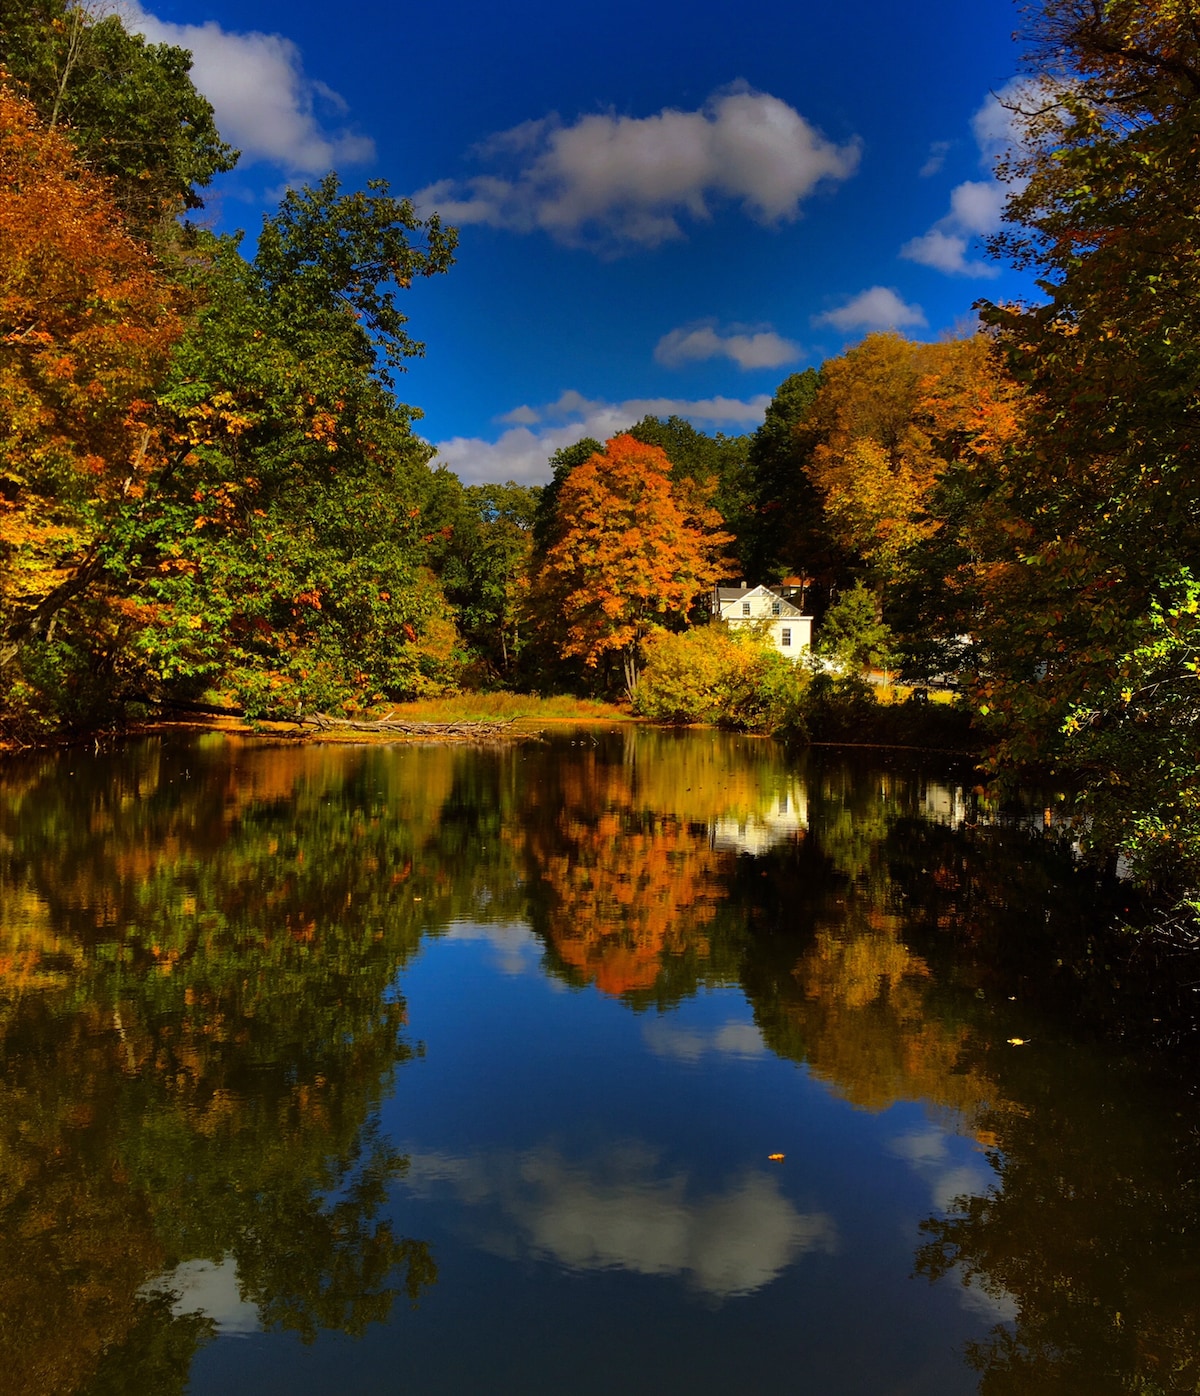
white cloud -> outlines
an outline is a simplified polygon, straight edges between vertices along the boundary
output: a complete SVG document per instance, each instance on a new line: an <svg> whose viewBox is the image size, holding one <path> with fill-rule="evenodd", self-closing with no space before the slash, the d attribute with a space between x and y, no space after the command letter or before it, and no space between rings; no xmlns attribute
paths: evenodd
<svg viewBox="0 0 1200 1396"><path fill-rule="evenodd" d="M921 178L928 178L939 172L943 166L952 144L948 141L936 141L931 144L929 154L918 173Z"/></svg>
<svg viewBox="0 0 1200 1396"><path fill-rule="evenodd" d="M967 181L956 186L951 195L951 217L957 227L968 233L986 234L999 228L1008 193L1007 188L994 180L982 181Z"/></svg>
<svg viewBox="0 0 1200 1396"><path fill-rule="evenodd" d="M944 220L924 235L911 239L902 247L900 256L950 275L994 277L999 274L998 268L978 259L971 259L967 256L970 240L964 233L943 231L948 221Z"/></svg>
<svg viewBox="0 0 1200 1396"><path fill-rule="evenodd" d="M827 324L845 332L860 329L870 331L924 326L928 323L920 306L906 304L894 290L880 286L875 286L861 292L846 303L814 318L814 325Z"/></svg>
<svg viewBox="0 0 1200 1396"><path fill-rule="evenodd" d="M541 976L540 965L544 948L523 922L480 923L475 921L459 920L452 922L442 937L448 941L465 941L485 944L492 951L494 967L502 974L509 977L532 975Z"/></svg>
<svg viewBox="0 0 1200 1396"><path fill-rule="evenodd" d="M242 1297L236 1261L231 1255L218 1262L201 1259L184 1262L148 1282L139 1293L147 1296L167 1291L172 1297L171 1311L175 1316L197 1313L213 1318L218 1333L244 1335L260 1331L262 1326L258 1306Z"/></svg>
<svg viewBox="0 0 1200 1396"><path fill-rule="evenodd" d="M708 1054L744 1059L752 1059L763 1055L766 1050L760 1031L754 1024L731 1020L717 1029L707 1030L682 1027L665 1020L649 1020L643 1027L643 1040L655 1055L694 1064Z"/></svg>
<svg viewBox="0 0 1200 1396"><path fill-rule="evenodd" d="M245 162L264 161L296 174L320 174L340 165L372 160L375 151L372 139L343 130L328 131L320 115L345 116L346 102L327 86L306 76L300 51L293 42L278 34L230 32L211 20L202 24L177 24L161 20L141 8L136 0L124 0L120 10L127 27L156 43L166 43L191 50L193 58L192 78L198 90L212 103L221 136L241 150Z"/></svg>
<svg viewBox="0 0 1200 1396"><path fill-rule="evenodd" d="M468 1223L485 1249L515 1258L545 1260L581 1272L618 1268L642 1275L680 1278L696 1290L718 1299L751 1293L770 1283L804 1253L836 1253L839 1243L836 1225L826 1213L800 1213L782 1193L776 1176L749 1170L716 1191L697 1193L685 1171L666 1172L653 1150L630 1142L583 1162L568 1161L552 1146L509 1155L497 1153L466 1158L406 1149L411 1162L402 1185L419 1196L447 1192L476 1214Z"/></svg>
<svg viewBox="0 0 1200 1396"><path fill-rule="evenodd" d="M983 260L968 255L973 239L993 234L1001 229L1004 206L1010 194L1020 187L1018 182L1003 183L993 177L962 182L952 190L950 210L925 233L906 242L899 253L902 257L950 275L995 278L1001 269ZM971 127L979 152L980 164L990 172L1007 151L1019 147L1023 138L1022 108L1028 107L1036 88L1027 78L1015 78L990 95L971 118ZM931 173L928 162L921 174Z"/></svg>
<svg viewBox="0 0 1200 1396"><path fill-rule="evenodd" d="M711 320L672 330L658 341L654 354L655 360L664 366L674 368L688 363L726 357L744 370L775 368L796 360L802 352L799 346L768 328L744 329L733 327L723 333Z"/></svg>
<svg viewBox="0 0 1200 1396"><path fill-rule="evenodd" d="M857 169L861 145L856 138L841 146L827 139L786 102L739 84L714 94L699 111L667 109L646 118L592 114L565 126L555 114L497 134L472 153L502 168L464 181L442 180L415 194L417 204L455 224L481 223L522 233L540 230L562 243L612 251L632 247L653 247L684 235L679 218L708 219L714 200L736 200L750 219L766 225L797 219L802 201L822 182L848 179Z"/></svg>
<svg viewBox="0 0 1200 1396"><path fill-rule="evenodd" d="M492 442L479 438L456 437L435 443L439 463L448 466L467 484L513 480L525 484L540 484L550 478L548 459L556 451L589 436L601 442L649 415L658 417L681 416L700 426L746 431L761 425L771 395L761 394L748 399L722 397L694 400L665 398L630 399L617 403L589 399L574 390L566 390L555 403L536 409L524 404L499 419L516 423Z"/></svg>

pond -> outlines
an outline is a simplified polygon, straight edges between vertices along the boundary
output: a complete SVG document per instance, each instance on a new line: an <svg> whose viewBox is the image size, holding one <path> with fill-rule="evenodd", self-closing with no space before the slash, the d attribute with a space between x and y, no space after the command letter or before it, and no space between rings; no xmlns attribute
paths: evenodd
<svg viewBox="0 0 1200 1396"><path fill-rule="evenodd" d="M898 756L789 752L764 739L631 728L576 730L516 746L295 746L207 733L8 762L0 778L0 1389L17 1393L626 1393L1019 1394L1196 1391L1198 1366L1197 1129L1194 1101L1135 1028L1154 1011L1096 959L1122 889L1097 887L1038 832L1053 810L1002 819L975 794L971 769Z"/></svg>

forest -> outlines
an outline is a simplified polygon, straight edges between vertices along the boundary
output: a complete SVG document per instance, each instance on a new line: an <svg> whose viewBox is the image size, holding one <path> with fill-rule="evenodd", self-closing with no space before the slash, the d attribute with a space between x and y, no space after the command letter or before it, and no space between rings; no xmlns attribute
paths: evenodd
<svg viewBox="0 0 1200 1396"><path fill-rule="evenodd" d="M1018 137L1000 172L1010 190L1005 227L990 250L1033 274L1042 299L1025 305L978 303L975 332L933 344L880 333L781 383L757 432L707 436L679 418L640 420L606 443L586 439L554 455L547 486L463 485L418 434L420 412L396 396L405 361L424 352L400 306L412 280L451 271L457 233L375 181L347 190L335 174L287 193L252 241L207 231L197 220L206 187L238 160L189 77L189 54L130 34L118 18L59 0L9 0L0 23L0 737L11 747L114 728L191 706L234 707L254 720L371 712L413 698L484 688L627 696L642 715L805 734L870 728L861 665L888 667L917 688L952 673L990 776L1048 776L1076 792L1088 852L1171 894L1183 918L1200 906L1197 500L1200 273L1196 228L1200 47L1189 4L1043 0L1026 19L1027 86L1012 117ZM798 581L818 622L818 649L842 665L840 679L705 624L714 583Z"/></svg>

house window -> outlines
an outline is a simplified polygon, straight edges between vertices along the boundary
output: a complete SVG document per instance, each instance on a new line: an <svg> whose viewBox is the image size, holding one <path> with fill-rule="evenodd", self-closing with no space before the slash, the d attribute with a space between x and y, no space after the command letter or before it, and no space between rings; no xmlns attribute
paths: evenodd
<svg viewBox="0 0 1200 1396"><path fill-rule="evenodd" d="M781 603L777 601L772 603L771 612L773 616L779 616L781 613Z"/></svg>
<svg viewBox="0 0 1200 1396"><path fill-rule="evenodd" d="M749 601L743 601L742 606L742 616L748 616L751 614L751 606Z"/></svg>
<svg viewBox="0 0 1200 1396"><path fill-rule="evenodd" d="M781 633L781 647L790 647L792 642L792 632L790 628L782 628Z"/></svg>

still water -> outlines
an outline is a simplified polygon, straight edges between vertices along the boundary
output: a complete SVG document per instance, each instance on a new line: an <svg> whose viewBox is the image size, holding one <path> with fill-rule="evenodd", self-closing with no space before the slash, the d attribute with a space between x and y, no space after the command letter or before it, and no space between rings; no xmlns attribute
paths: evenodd
<svg viewBox="0 0 1200 1396"><path fill-rule="evenodd" d="M644 730L574 732L511 748L293 746L213 735L148 741L110 754L62 753L0 767L0 1390L16 1393L626 1393L1001 1396L1198 1390L1195 1102L1125 1023L1142 1011L1115 971L1099 972L1095 935L1115 907L1036 832L1042 811L1004 821L972 795L970 770L785 750L763 740Z"/></svg>

